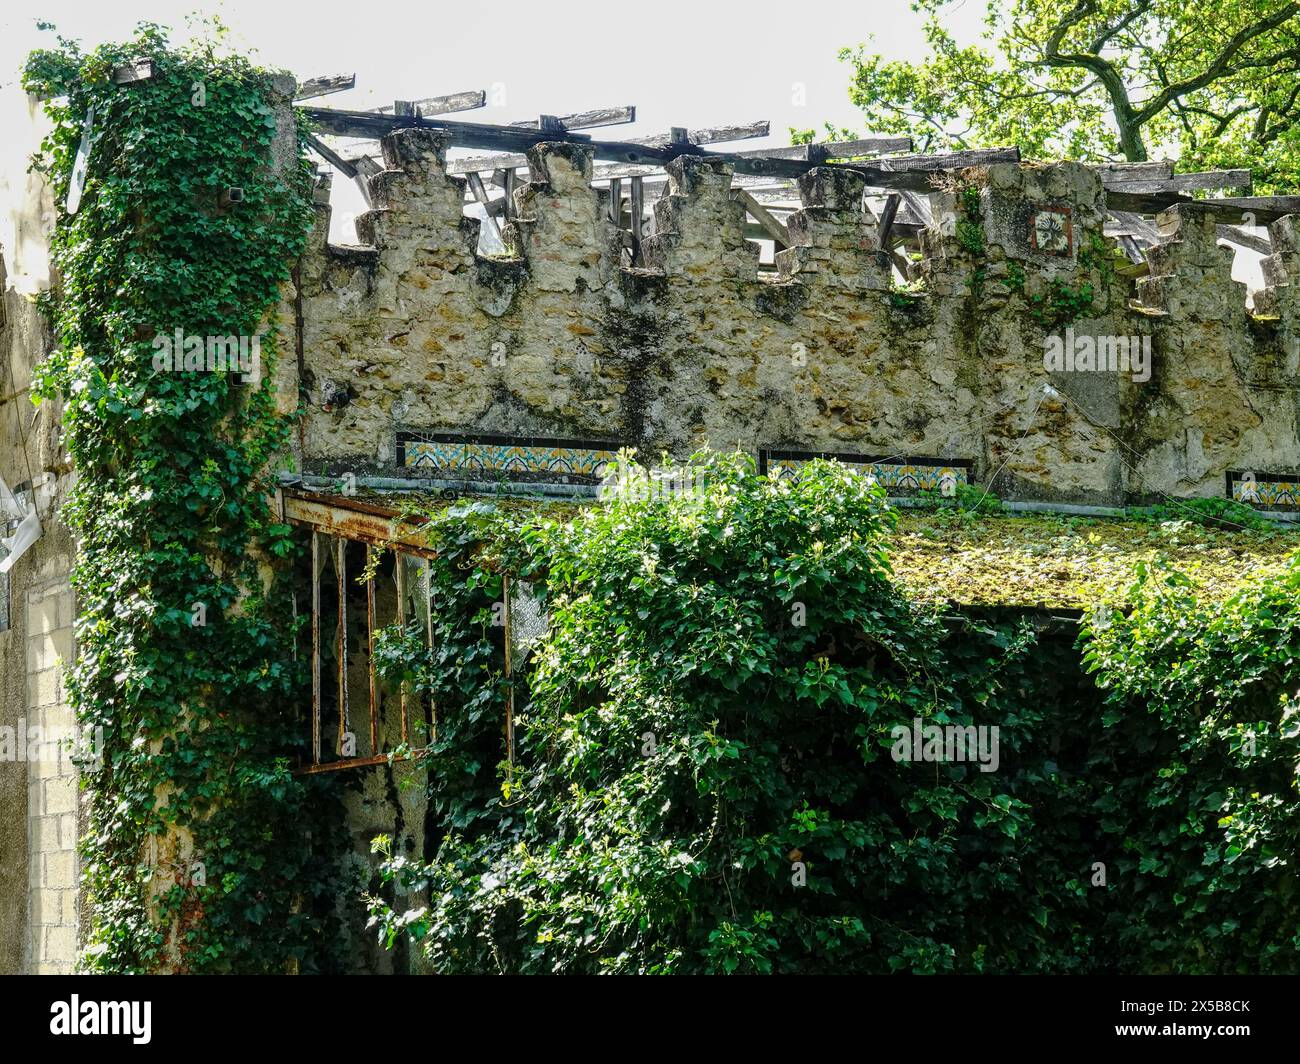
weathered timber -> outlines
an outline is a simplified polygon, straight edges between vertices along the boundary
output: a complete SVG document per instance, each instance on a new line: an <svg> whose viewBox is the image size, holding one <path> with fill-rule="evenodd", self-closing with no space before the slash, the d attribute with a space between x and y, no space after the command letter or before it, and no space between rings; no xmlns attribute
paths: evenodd
<svg viewBox="0 0 1300 1064"><path fill-rule="evenodd" d="M706 151L692 144L643 145L632 142L596 141L584 134L570 132L562 134L448 120L397 116L321 108L303 107L303 111L324 133L376 139L402 128L425 128L448 134L456 145L523 153L536 144L552 141L589 145L596 157L610 161L663 165L684 153L731 165L737 173L796 178L816 164L802 161L774 158L754 158L750 156ZM853 164L824 164L861 173L871 186L895 190L930 191L930 182L923 170L944 169L943 164L884 169L879 165ZM958 166L971 165L964 159L972 153L957 153L963 157Z"/></svg>
<svg viewBox="0 0 1300 1064"><path fill-rule="evenodd" d="M480 175L472 172L468 177L468 184L471 191L477 201L486 208L490 207L492 202L484 186ZM490 211L485 211L485 219L490 229L499 242L501 238L501 231L496 219Z"/></svg>
<svg viewBox="0 0 1300 1064"><path fill-rule="evenodd" d="M356 75L352 74L341 74L312 78L302 82L298 85L294 98L299 101L318 97L347 90L355 87Z"/></svg>
<svg viewBox="0 0 1300 1064"><path fill-rule="evenodd" d="M741 126L720 127L715 129L687 130L687 140L694 146L768 136L769 124L764 121ZM524 168L527 164L526 156L521 154L472 157L448 162L448 173L460 174L504 167ZM640 167L616 164L595 168L594 180L639 176L651 176L660 172L662 166L654 164ZM634 138L629 143L648 146L666 146L672 144L672 133L643 138Z"/></svg>
<svg viewBox="0 0 1300 1064"><path fill-rule="evenodd" d="M886 199L879 221L879 241L882 249L889 250L890 246L890 234L897 214L901 199L898 194L891 194Z"/></svg>
<svg viewBox="0 0 1300 1064"><path fill-rule="evenodd" d="M773 239L780 248L788 248L790 244L790 239L787 227L773 216L768 210L757 202L753 196L743 189L735 189L732 194L745 206L747 211L757 222L767 236Z"/></svg>
<svg viewBox="0 0 1300 1064"><path fill-rule="evenodd" d="M1176 174L1169 178L1154 180L1135 180L1125 175L1117 175L1113 172L1102 173L1103 185L1108 189L1131 192L1170 192L1227 189L1250 189L1252 182L1251 171L1240 170L1212 171Z"/></svg>
<svg viewBox="0 0 1300 1064"><path fill-rule="evenodd" d="M340 156L318 138L310 134L307 139L310 147L327 162L355 182L369 208L373 205L369 187L368 177L370 174L362 163L352 163ZM378 167L368 159L364 162L378 171Z"/></svg>
<svg viewBox="0 0 1300 1064"><path fill-rule="evenodd" d="M945 153L899 155L875 160L876 164L891 170L918 170L922 171L955 170L1001 162L1019 162L1021 157L1017 146L983 149L974 149Z"/></svg>
<svg viewBox="0 0 1300 1064"><path fill-rule="evenodd" d="M818 163L837 158L843 159L867 155L875 155L887 152L907 152L913 144L910 137L874 137L845 142L817 143L751 150L744 153L752 157L793 159Z"/></svg>
<svg viewBox="0 0 1300 1064"><path fill-rule="evenodd" d="M636 106L629 105L625 107L598 109L555 117L563 130L569 130L598 127L630 123L636 120ZM536 129L542 128L540 119L510 122L510 125L517 128Z"/></svg>
<svg viewBox="0 0 1300 1064"><path fill-rule="evenodd" d="M1106 190L1107 205L1110 210L1144 214L1158 214L1180 204L1194 205L1208 213L1218 222L1229 225L1263 225L1277 220L1287 214L1300 212L1300 196L1242 197L1230 197L1198 200L1175 193L1138 193L1116 190Z"/></svg>
<svg viewBox="0 0 1300 1064"><path fill-rule="evenodd" d="M1269 255L1273 253L1273 248L1271 240L1267 235L1263 237L1257 236L1238 226L1220 224L1216 226L1216 231L1219 238L1264 255Z"/></svg>
<svg viewBox="0 0 1300 1064"><path fill-rule="evenodd" d="M394 105L379 108L376 113L383 115L399 115L427 117L481 108L486 105L486 90L470 90L441 96L410 101L395 101Z"/></svg>
<svg viewBox="0 0 1300 1064"><path fill-rule="evenodd" d="M1174 162L1166 160L1137 162L1104 162L1090 164L1106 179L1107 175L1113 175L1127 181L1151 181L1172 177Z"/></svg>

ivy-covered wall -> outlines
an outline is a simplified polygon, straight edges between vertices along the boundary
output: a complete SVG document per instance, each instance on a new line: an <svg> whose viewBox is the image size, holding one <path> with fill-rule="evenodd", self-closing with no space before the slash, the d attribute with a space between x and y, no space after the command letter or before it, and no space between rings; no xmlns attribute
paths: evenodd
<svg viewBox="0 0 1300 1064"><path fill-rule="evenodd" d="M82 727L103 734L102 763L92 775L82 844L83 902L90 916L81 962L92 971L315 971L335 964L336 943L318 916L335 905L339 815L329 784L290 776L304 674L292 655L293 608L285 575L296 548L273 507L273 478L291 428L297 395L276 391L276 368L283 352L275 315L310 223L310 179L290 102L294 81L202 46L173 50L160 29L144 25L136 39L83 54L71 43L30 56L23 85L46 99L52 128L38 159L59 210L50 240L55 284L40 300L53 329L53 350L38 369L32 393L46 403L62 404L62 437L77 475L60 514L76 538L77 660L65 679ZM146 77L121 78L143 55L153 60Z"/></svg>

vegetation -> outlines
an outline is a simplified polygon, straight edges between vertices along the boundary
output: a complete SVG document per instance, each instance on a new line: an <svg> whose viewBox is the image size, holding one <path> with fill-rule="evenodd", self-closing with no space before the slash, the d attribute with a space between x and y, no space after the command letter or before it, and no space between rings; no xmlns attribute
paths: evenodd
<svg viewBox="0 0 1300 1064"><path fill-rule="evenodd" d="M950 26L954 0L915 0L912 7L923 15L929 55L919 63L891 59L860 46L840 52L852 68L850 96L874 132L912 135L919 151L1018 145L1028 157L1141 161L1153 156L1178 158L1183 169L1250 168L1258 191L1292 190L1300 172L1300 4L1242 0L1172 4L1130 0L989 0L982 38L972 44L959 41ZM830 130L836 139L845 139L848 131ZM814 132L806 129L795 136L809 140Z"/></svg>
<svg viewBox="0 0 1300 1064"><path fill-rule="evenodd" d="M308 971L323 964L335 944L312 916L340 890L317 849L329 833L309 830L334 809L323 786L291 777L287 758L302 677L292 661L289 593L277 576L293 551L287 526L277 523L269 505L268 463L285 441L290 421L275 409L275 330L261 336L260 382L237 384L237 371L168 372L154 368L155 336L253 336L263 329L311 220L310 173L302 156L277 172L267 166L276 126L269 73L208 47L174 51L158 27L144 25L134 40L82 53L72 41L30 56L23 85L45 96L53 126L42 159L59 205L66 201L84 128L91 128L88 174L77 213L61 213L51 242L62 285L48 304L59 346L41 369L40 396L64 401L65 440L79 475L64 514L80 545L75 571L78 657L68 688L82 726L104 729L104 768L86 775L94 795L83 853L92 925L85 964L96 971ZM113 84L113 68L142 56L155 60L154 77L127 87ZM243 187L243 203L223 210L219 194L230 185ZM144 858L154 848L156 871Z"/></svg>
<svg viewBox="0 0 1300 1064"><path fill-rule="evenodd" d="M1300 971L1300 910L1294 890L1297 730L1282 697L1296 686L1300 566L1217 605L1199 603L1185 577L1142 565L1127 609L1087 630L1083 660L1067 640L973 610L956 619L911 601L892 582L885 546L896 519L875 487L835 463L810 463L790 482L757 477L744 456L700 456L708 491L669 499L620 498L562 521L495 516L483 507L445 509L431 516L439 615L474 620L441 628L435 656L421 650L400 667L437 696L458 730L450 747L440 737L428 764L442 832L430 861L397 854L380 838L385 878L416 898L405 910L372 896L372 916L383 942L410 936L436 972ZM516 682L518 752L505 760L499 734L507 685L492 649L491 604L502 571L518 572L548 604L551 629ZM969 762L899 763L895 730L915 723L1000 728L1000 767L990 773ZM1168 681L1194 638L1209 638L1197 675L1213 699ZM1222 653L1236 653L1235 676L1250 675L1249 700L1224 681ZM1256 735L1250 766L1224 736ZM1200 768L1194 787L1178 765L1185 755ZM1185 915L1196 923L1191 935L1176 932Z"/></svg>

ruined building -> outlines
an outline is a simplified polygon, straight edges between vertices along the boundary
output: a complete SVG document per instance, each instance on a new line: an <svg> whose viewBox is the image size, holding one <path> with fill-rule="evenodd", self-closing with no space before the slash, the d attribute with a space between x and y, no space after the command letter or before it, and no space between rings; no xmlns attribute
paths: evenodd
<svg viewBox="0 0 1300 1064"><path fill-rule="evenodd" d="M420 545L392 519L407 489L590 498L619 447L682 459L702 446L744 450L773 472L822 453L868 468L894 497L979 483L1012 503L1061 508L1119 506L1190 497L1229 496L1280 514L1295 509L1300 482L1297 376L1300 371L1300 239L1289 199L1185 201L1155 163L1125 168L1024 162L1006 151L973 158L884 157L852 167L826 165L806 149L762 156L703 151L686 130L645 150L660 154L640 163L546 121L529 133L526 156L482 156L472 171L447 153L467 142L417 111L376 116L360 133L380 141L348 159L335 140L326 157L363 185L370 209L356 220L356 244L330 243L331 179L321 171L310 247L295 268L278 316L285 343L275 387L284 412L307 403L280 477L282 514L312 537L316 708L304 707L303 770L358 773L350 806L358 867L377 830L419 835L424 794L392 785L409 768L384 757L407 736L418 707L374 689L368 674L367 632L395 617L419 616ZM2 530L14 558L0 577L0 724L70 728L62 670L72 656L71 543L58 514L72 471L60 445L57 404L27 402L32 372L53 343L31 297L48 284L41 225L53 208L37 177L23 174L3 192L19 208L5 238L0 334L0 478L11 488ZM7 761L0 776L0 971L70 971L79 937L76 770L59 757ZM1262 252L1263 287L1251 295L1231 274L1239 242ZM404 543L399 561L360 586L367 544ZM357 967L382 970L393 961L359 940ZM19 526L35 514L40 536L18 554ZM354 742L344 752L333 740L346 718Z"/></svg>

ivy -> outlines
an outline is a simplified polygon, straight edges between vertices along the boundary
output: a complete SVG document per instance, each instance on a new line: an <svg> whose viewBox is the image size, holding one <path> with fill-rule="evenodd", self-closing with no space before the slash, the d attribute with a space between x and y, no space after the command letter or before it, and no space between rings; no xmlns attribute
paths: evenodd
<svg viewBox="0 0 1300 1064"><path fill-rule="evenodd" d="M1063 327L1083 316L1091 309L1094 299L1093 285L1087 281L1074 286L1060 278L1053 278L1049 281L1047 293L1033 294L1028 297L1031 316L1047 330Z"/></svg>
<svg viewBox="0 0 1300 1064"><path fill-rule="evenodd" d="M909 601L891 581L886 546L895 518L879 491L835 463L809 463L790 481L758 477L745 456L697 455L689 482L703 489L668 499L624 496L564 517L497 512L481 504L430 512L436 649L390 630L389 669L433 693L440 707L439 737L428 763L437 824L427 857L392 853L390 839L376 839L384 879L414 900L402 910L371 896L372 921L383 943L416 942L432 971L447 973L1097 972L1299 970L1294 862L1299 805L1290 779L1300 730L1276 696L1295 680L1300 564L1277 590L1261 583L1217 620L1216 607L1192 607L1182 584L1163 608L1137 605L1085 633L1081 655L1073 631L1053 634L985 609L954 617ZM923 723L1001 727L1000 768L987 774L971 763L902 764L892 759L893 728ZM549 632L508 682L501 667L502 630L491 622L504 571L528 583L549 609ZM1259 684L1250 702L1271 712L1206 722L1170 701L1199 703L1207 690L1236 705L1239 684ZM513 682L518 753L507 761L500 731ZM1246 726L1258 731L1260 761L1242 776L1238 747ZM1203 664L1187 640L1222 624ZM1195 683L1183 685L1176 661L1198 660ZM1180 752L1196 756L1197 780L1178 770ZM1179 931L1185 905L1197 916L1194 937Z"/></svg>
<svg viewBox="0 0 1300 1064"><path fill-rule="evenodd" d="M332 948L316 919L339 889L324 858L337 809L327 784L293 778L288 767L304 679L292 656L291 606L283 575L295 547L270 508L272 466L286 444L292 417L278 411L273 383L278 352L272 315L311 222L310 171L302 149L274 166L272 147L279 131L272 74L207 44L173 50L162 28L143 23L132 40L82 53L72 41L29 56L23 86L46 96L53 127L38 164L48 175L56 203L65 204L84 125L93 108L88 176L77 213L61 213L50 245L60 281L47 302L58 346L39 371L39 398L63 400L65 442L78 473L64 515L80 546L74 572L79 657L69 676L69 694L82 726L104 729L104 767L83 776L92 792L84 872L91 924L84 966L97 971L260 972L327 968ZM180 329L187 336L260 336L260 379L241 384L238 372L155 369L156 339ZM115 86L113 68L143 56L155 62L150 80ZM222 191L241 187L243 201L223 204Z"/></svg>

